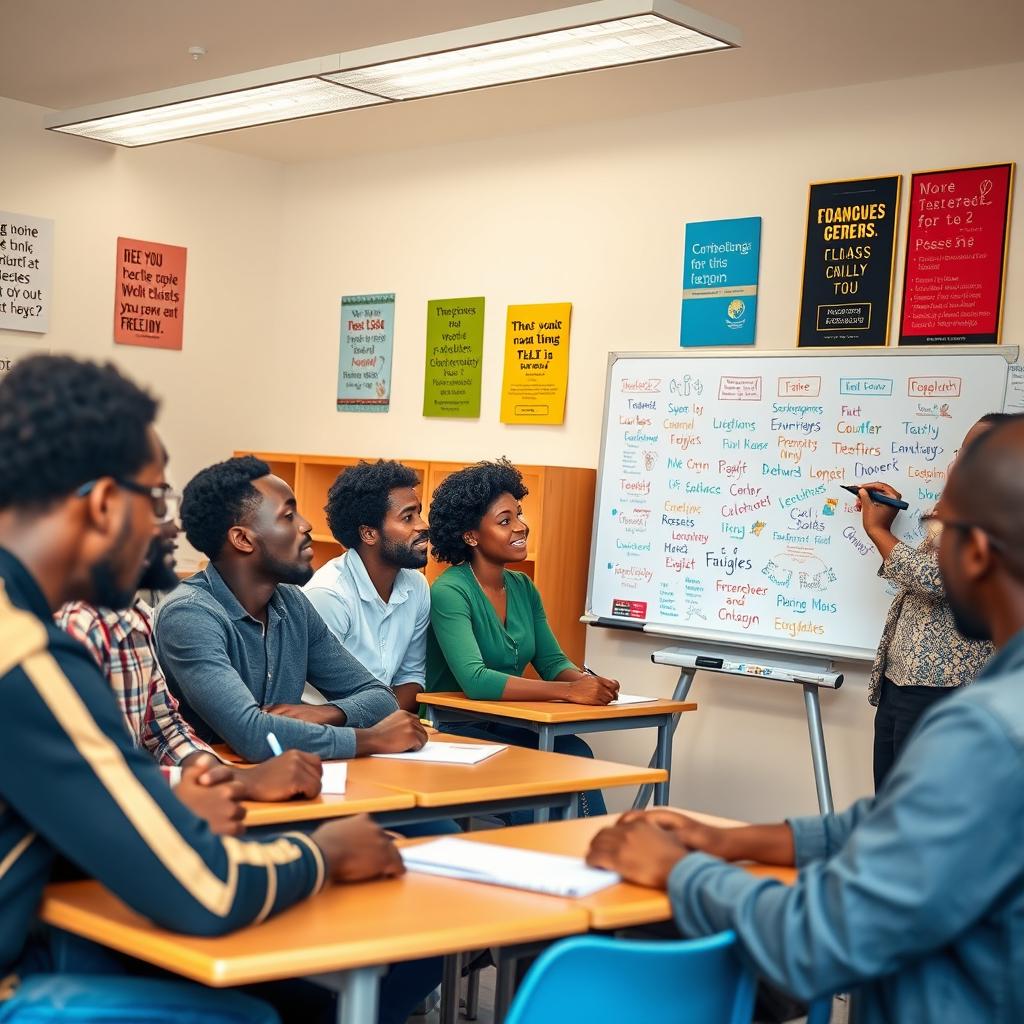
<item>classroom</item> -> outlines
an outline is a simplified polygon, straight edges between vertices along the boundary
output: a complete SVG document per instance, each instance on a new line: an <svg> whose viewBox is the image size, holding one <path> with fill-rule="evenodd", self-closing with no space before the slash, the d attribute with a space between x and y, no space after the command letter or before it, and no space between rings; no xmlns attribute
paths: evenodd
<svg viewBox="0 0 1024 1024"><path fill-rule="evenodd" d="M603 1022L656 1011L676 1020L1024 1021L1024 971L1009 919L1024 906L1024 859L1005 866L995 912L961 865L932 863L933 847L952 854L1024 795L1023 554L1001 528L1024 413L1024 242L1013 193L1024 149L1024 5L1019 0L184 0L152 11L126 1L0 0L0 677L18 678L7 706L0 697L0 932L19 925L12 888L39 882L42 904L32 915L164 986L138 1020L404 1020L387 988L424 989L409 1019ZM145 744L177 787L210 788L209 813L158 792L141 741L127 742L104 691L46 621L67 695L34 678L42 597L97 659L80 606L128 608L138 589L148 674L160 670L196 741L166 734ZM907 908L886 923L904 931L952 930L938 946L866 953L874 926L862 906L838 910L831 872L883 857L894 886L924 898L909 861L950 887L959 880L967 915ZM51 878L45 784L21 791L16 756L35 757L45 729L118 762L111 774L83 753L81 879ZM651 49L489 76L505 41L650 17ZM403 560L361 519L341 541L347 471L382 459L407 466L389 493L412 495ZM25 939L0 939L0 1020L107 1020L89 1001L56 1009ZM309 85L309 96L266 101L240 128L203 105L161 135L102 119L287 82ZM984 769L1017 795L986 804L966 782L939 812L914 788L927 740L954 748L963 779ZM138 873L182 894L179 922L133 889L90 881L123 830L146 841ZM128 402L154 475L105 468L79 441ZM834 958L785 963L797 911L781 892L854 937ZM487 644L515 646L515 609L540 607L555 643L532 666L489 663ZM342 823L398 878L328 885ZM717 876L716 852L744 850L738 823L791 822L782 859L722 853L722 859L766 861ZM144 586L157 549L144 490L161 523L178 522L173 572L184 581L164 597ZM299 552L239 525L253 503L286 502ZM331 598L343 563L381 607L341 626ZM415 660L388 646L418 600L426 653L410 672L427 694L397 685ZM127 726L155 734L152 705L127 681L119 695ZM260 666L262 693L246 690L245 669L200 661L197 651L228 636L225 659ZM465 880L482 862L452 865L467 829L500 885ZM212 783L190 780L173 749L213 750ZM977 698L976 676L1018 672L1016 698ZM720 949L656 965L682 942L729 932ZM453 663L457 613L474 623L472 668ZM331 1005L297 1010L290 989L318 977ZM566 854L564 882L510 853ZM665 970L659 1002L636 997L627 979ZM664 804L687 815L685 827L621 813ZM186 852L193 811L224 830ZM468 62L455 84L430 85L462 47ZM304 674L304 705L290 712L283 676ZM985 728L1018 727L1015 763ZM971 926L999 931L990 948L958 944ZM813 832L820 815L838 814L850 838ZM117 379L76 377L75 365L113 363ZM59 709L81 701L93 742ZM96 408L51 414L95 386ZM487 513L454 526L481 486ZM445 763L394 756L448 745ZM141 412L120 375L160 402ZM244 717L221 704L239 676ZM56 357L52 395L38 356ZM202 993L252 999L202 1006ZM172 867L194 855L194 883Z"/></svg>

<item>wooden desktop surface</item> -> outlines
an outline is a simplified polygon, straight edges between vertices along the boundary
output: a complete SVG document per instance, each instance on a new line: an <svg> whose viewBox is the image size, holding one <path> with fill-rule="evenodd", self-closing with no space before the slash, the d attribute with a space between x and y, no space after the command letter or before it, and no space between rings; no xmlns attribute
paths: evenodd
<svg viewBox="0 0 1024 1024"><path fill-rule="evenodd" d="M245 801L246 825L252 827L321 820L363 813L375 813L413 808L416 802L414 794L348 778L345 794L323 794L311 800L293 800L278 802Z"/></svg>
<svg viewBox="0 0 1024 1024"><path fill-rule="evenodd" d="M322 893L259 925L219 938L199 938L172 933L148 923L95 881L59 883L48 887L39 913L43 921L201 983L218 987L298 977L482 948L554 939L588 930L588 911L577 901L408 872L400 878L354 885L329 885Z"/></svg>
<svg viewBox="0 0 1024 1024"><path fill-rule="evenodd" d="M593 837L599 830L617 822L619 815L611 815L577 819L468 833L461 838L481 843L581 857L586 855ZM624 882L575 901L589 913L592 928L607 930L667 921L673 916L666 892ZM746 863L742 867L756 875L775 879L791 885L797 875L796 868ZM709 824L725 827L741 826L743 822L686 811L689 816ZM431 841L427 838L400 841L399 846ZM475 884L476 889L488 888L481 884Z"/></svg>
<svg viewBox="0 0 1024 1024"><path fill-rule="evenodd" d="M348 783L365 782L413 794L417 806L432 807L577 792L583 790L658 782L667 778L667 771L510 746L473 766L436 764L376 758L360 758L349 762ZM459 737L451 737L454 742L468 742Z"/></svg>
<svg viewBox="0 0 1024 1024"><path fill-rule="evenodd" d="M618 720L659 714L682 713L698 710L697 703L660 699L643 703L618 706L593 706L554 701L492 701L471 699L460 693L436 693L422 693L418 699L424 704L450 709L473 711L544 724L556 724L580 721Z"/></svg>

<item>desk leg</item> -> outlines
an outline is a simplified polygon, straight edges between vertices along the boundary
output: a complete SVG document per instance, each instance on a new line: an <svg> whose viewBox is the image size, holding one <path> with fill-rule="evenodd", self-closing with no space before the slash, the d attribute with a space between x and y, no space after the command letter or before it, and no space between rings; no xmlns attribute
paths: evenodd
<svg viewBox="0 0 1024 1024"><path fill-rule="evenodd" d="M307 979L338 993L337 1012L336 1018L337 1024L364 1024L377 1021L379 1010L379 992L380 978L386 969L382 966L367 966L346 971L314 976Z"/></svg>
<svg viewBox="0 0 1024 1024"><path fill-rule="evenodd" d="M671 773L671 753L672 739L680 718L679 713L671 716L670 722L666 725L667 733L665 743L667 747L667 760L659 765L659 757L662 753L662 730L659 729L658 744L649 764L651 768L664 767ZM647 784L640 787L633 805L634 809L641 810L645 808L654 794L656 803L668 803L669 782L664 783L654 786ZM686 701L695 676L695 669L682 668L671 698L676 701ZM662 787L664 800L659 799L658 787Z"/></svg>
<svg viewBox="0 0 1024 1024"><path fill-rule="evenodd" d="M653 767L666 769L671 774L672 754L672 744L674 728L673 716L665 716L663 723L658 729L658 735ZM669 806L669 799L670 777L663 782L656 783L653 788L654 800L655 804L661 806Z"/></svg>
<svg viewBox="0 0 1024 1024"><path fill-rule="evenodd" d="M554 742L555 736L553 730L549 727L543 724L538 724L538 750L551 753L554 749ZM548 822L550 819L550 808L544 807L536 810L534 820L538 823Z"/></svg>
<svg viewBox="0 0 1024 1024"><path fill-rule="evenodd" d="M803 687L812 758L819 809L822 814L830 814L834 810L821 717L818 687L812 684L805 683Z"/></svg>
<svg viewBox="0 0 1024 1024"><path fill-rule="evenodd" d="M444 957L440 1008L439 1015L439 1024L456 1024L459 1009L460 997L461 964L462 960L461 954L451 954Z"/></svg>

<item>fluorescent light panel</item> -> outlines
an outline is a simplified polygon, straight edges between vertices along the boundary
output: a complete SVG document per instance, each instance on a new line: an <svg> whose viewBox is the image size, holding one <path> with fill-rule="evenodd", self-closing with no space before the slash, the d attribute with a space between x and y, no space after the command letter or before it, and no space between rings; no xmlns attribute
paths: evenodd
<svg viewBox="0 0 1024 1024"><path fill-rule="evenodd" d="M55 130L129 147L141 146L344 110L387 102L376 97L316 78L309 78L190 100L57 127Z"/></svg>
<svg viewBox="0 0 1024 1024"><path fill-rule="evenodd" d="M728 47L728 43L651 14L517 38L325 75L326 79L392 100L405 100L660 59Z"/></svg>
<svg viewBox="0 0 1024 1024"><path fill-rule="evenodd" d="M129 147L140 146L368 106L668 58L734 46L737 30L672 0L595 0L576 6L275 67L59 113L46 120L50 129Z"/></svg>

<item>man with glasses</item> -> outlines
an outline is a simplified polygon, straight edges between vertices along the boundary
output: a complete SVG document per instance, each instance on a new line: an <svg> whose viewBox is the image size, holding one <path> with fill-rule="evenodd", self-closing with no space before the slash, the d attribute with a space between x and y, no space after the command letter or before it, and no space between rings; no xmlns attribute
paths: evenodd
<svg viewBox="0 0 1024 1024"><path fill-rule="evenodd" d="M857 1024L1017 1024L1024 1019L1024 541L1020 527L1024 496L1024 418L1015 417L990 429L962 451L931 520L937 527L937 559L947 600L958 629L967 637L992 642L997 653L974 683L928 709L877 796L860 800L844 813L793 819L784 824L722 829L706 826L671 811L629 814L596 836L587 860L593 865L613 869L635 883L668 889L678 927L688 937L735 929L744 956L766 980L804 1000L852 990ZM792 887L758 877L723 861L750 860L801 867Z"/></svg>
<svg viewBox="0 0 1024 1024"><path fill-rule="evenodd" d="M21 362L0 382L0 1018L7 1024L72 1019L133 1019L142 1007L149 1022L219 1024L243 1019L266 1024L278 1020L268 1006L239 995L171 981L126 977L129 965L112 957L97 974L95 956L86 953L87 967L66 956L74 946L52 947L35 916L56 861L67 860L161 927L192 934L221 935L260 921L318 891L328 879L353 881L402 873L402 862L389 838L365 817L329 823L307 835L292 834L249 840L217 836L174 795L149 756L132 745L111 690L86 650L55 625L51 616L63 603L75 599L114 609L130 604L162 511L165 455L152 426L158 404L114 369L65 357L36 356ZM185 770L189 783L231 788L222 768L200 764Z"/></svg>
<svg viewBox="0 0 1024 1024"><path fill-rule="evenodd" d="M214 752L197 735L181 714L157 660L153 635L153 608L138 594L130 607L122 609L98 606L85 601L67 602L56 615L57 624L86 647L109 682L129 732L137 746L148 750L175 786L179 784L183 769ZM239 800L280 801L296 796L313 798L320 792L321 770L319 758L296 749L249 769L227 767ZM172 590L178 583L174 557L180 496L167 485L149 492L160 527L150 545L138 590L158 593ZM237 819L222 817L234 809L209 786L184 785L177 792L178 797L219 832L237 830Z"/></svg>

